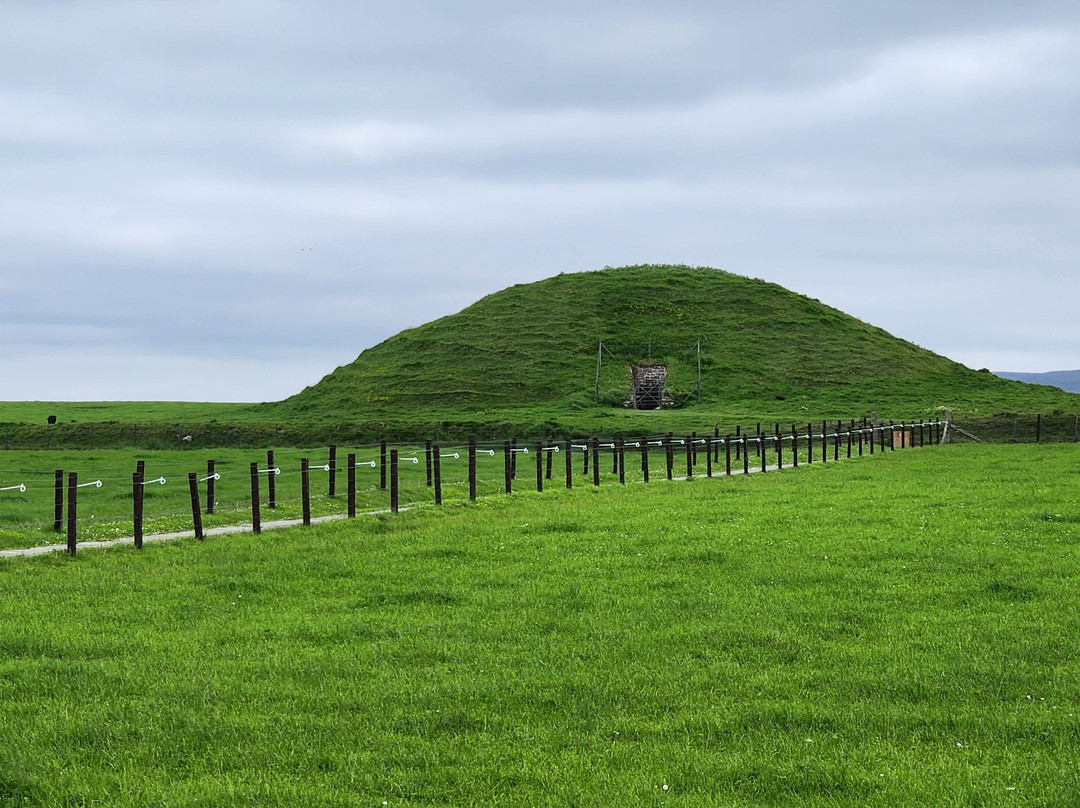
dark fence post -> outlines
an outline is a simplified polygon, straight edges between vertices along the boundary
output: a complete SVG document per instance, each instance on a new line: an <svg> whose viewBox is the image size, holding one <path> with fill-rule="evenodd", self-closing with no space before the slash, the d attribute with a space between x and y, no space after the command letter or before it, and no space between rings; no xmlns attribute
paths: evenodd
<svg viewBox="0 0 1080 808"><path fill-rule="evenodd" d="M433 478L435 501L435 505L442 505L441 467L441 454L439 444L433 444L432 449Z"/></svg>
<svg viewBox="0 0 1080 808"><path fill-rule="evenodd" d="M710 478L713 476L713 450L714 445L713 436L707 435L705 439L706 453L706 476Z"/></svg>
<svg viewBox="0 0 1080 808"><path fill-rule="evenodd" d="M852 437L855 424L854 419L851 419L849 425L846 436L847 440L847 457L849 460L852 456Z"/></svg>
<svg viewBox="0 0 1080 808"><path fill-rule="evenodd" d="M510 470L511 479L515 481L516 477L517 445L517 438L511 440Z"/></svg>
<svg viewBox="0 0 1080 808"><path fill-rule="evenodd" d="M743 473L747 474L749 470L749 447L747 443L749 433L745 433L741 439L742 447Z"/></svg>
<svg viewBox="0 0 1080 808"><path fill-rule="evenodd" d="M686 477L688 479L692 479L694 475L693 462L694 453L692 436L687 436L685 443L686 466L687 470Z"/></svg>
<svg viewBox="0 0 1080 808"><path fill-rule="evenodd" d="M718 425L715 424L713 438L714 462L719 462L719 457L720 433Z"/></svg>
<svg viewBox="0 0 1080 808"><path fill-rule="evenodd" d="M797 469L799 460L798 449L798 436L796 427L793 423L792 428L792 467Z"/></svg>
<svg viewBox="0 0 1080 808"><path fill-rule="evenodd" d="M613 438L611 446L612 452L612 474L614 475L618 474L618 453L617 448L618 440L617 438Z"/></svg>
<svg viewBox="0 0 1080 808"><path fill-rule="evenodd" d="M758 436L760 457L761 464L760 469L763 474L766 470L767 457L766 444L766 434L759 430Z"/></svg>
<svg viewBox="0 0 1080 808"><path fill-rule="evenodd" d="M202 541L204 537L201 516L201 508L199 491L197 474L194 472L189 472L188 477L194 531L196 540Z"/></svg>
<svg viewBox="0 0 1080 808"><path fill-rule="evenodd" d="M309 459L306 457L301 457L301 488L302 510L302 521L305 526L311 525L310 499L310 480Z"/></svg>
<svg viewBox="0 0 1080 808"><path fill-rule="evenodd" d="M645 483L649 483L649 456L648 441L646 436L642 436L640 443L641 469L643 476L643 480Z"/></svg>
<svg viewBox="0 0 1080 808"><path fill-rule="evenodd" d="M584 476L589 476L590 456L590 448L588 439L586 439L583 454L583 470L582 472Z"/></svg>
<svg viewBox="0 0 1080 808"><path fill-rule="evenodd" d="M329 469L328 496L332 497L336 497L336 475L337 471L336 456L336 445L329 445L329 462L328 460Z"/></svg>
<svg viewBox="0 0 1080 808"><path fill-rule="evenodd" d="M834 437L834 461L839 461L839 455L840 439L842 427L842 422L838 418Z"/></svg>
<svg viewBox="0 0 1080 808"><path fill-rule="evenodd" d="M468 449L468 467L469 497L470 501L475 501L477 492L476 469L476 440L470 439Z"/></svg>
<svg viewBox="0 0 1080 808"><path fill-rule="evenodd" d="M593 476L593 482L594 486L600 486L599 452L599 438L593 437L591 441Z"/></svg>
<svg viewBox="0 0 1080 808"><path fill-rule="evenodd" d="M207 514L213 514L215 503L215 484L216 480L215 461L212 459L207 461L206 490L206 501L205 510Z"/></svg>
<svg viewBox="0 0 1080 808"><path fill-rule="evenodd" d="M741 458L741 452L743 451L742 440L741 425L736 425L735 441L736 439L735 448L735 459L738 460Z"/></svg>
<svg viewBox="0 0 1080 808"><path fill-rule="evenodd" d="M553 456L554 452L552 447L549 446L546 450L546 466L545 479L550 480L552 479Z"/></svg>
<svg viewBox="0 0 1080 808"><path fill-rule="evenodd" d="M807 424L807 464L812 464L814 457L814 446L813 425L810 423Z"/></svg>
<svg viewBox="0 0 1080 808"><path fill-rule="evenodd" d="M356 511L356 453L349 453L347 457L347 516L351 518L355 517Z"/></svg>
<svg viewBox="0 0 1080 808"><path fill-rule="evenodd" d="M77 491L78 485L76 472L69 472L67 486L67 550L71 556L75 556L76 552L77 538L76 534L77 524Z"/></svg>
<svg viewBox="0 0 1080 808"><path fill-rule="evenodd" d="M251 504L252 512L252 521L253 533L257 534L261 533L260 507L259 484L259 475L258 464L253 462L250 466Z"/></svg>
<svg viewBox="0 0 1080 808"><path fill-rule="evenodd" d="M543 444L540 442L536 442L535 447L536 459L535 457L536 475L536 488L537 492L543 492L544 468L544 461Z"/></svg>
<svg viewBox="0 0 1080 808"><path fill-rule="evenodd" d="M620 484L625 484L625 441L621 438L616 439L618 462L618 474Z"/></svg>
<svg viewBox="0 0 1080 808"><path fill-rule="evenodd" d="M779 429L779 425L775 424L775 433L774 437L776 444L777 464L777 468L781 470L783 469L782 438Z"/></svg>
<svg viewBox="0 0 1080 808"><path fill-rule="evenodd" d="M395 514L399 512L399 480L398 471L399 461L397 449L390 449L390 491L391 511Z"/></svg>
<svg viewBox="0 0 1080 808"><path fill-rule="evenodd" d="M137 471L132 473L133 517L134 546L138 549L141 549L143 545L143 481L142 475Z"/></svg>
<svg viewBox="0 0 1080 808"><path fill-rule="evenodd" d="M504 441L504 486L506 494L510 494L512 489L512 448L509 441Z"/></svg>
<svg viewBox="0 0 1080 808"><path fill-rule="evenodd" d="M693 431L691 434L692 458L692 464L695 468L698 461L697 460L697 432Z"/></svg>
<svg viewBox="0 0 1080 808"><path fill-rule="evenodd" d="M54 472L54 523L53 527L54 531L59 533L63 530L64 504L64 473L62 469L56 469Z"/></svg>
<svg viewBox="0 0 1080 808"><path fill-rule="evenodd" d="M565 456L564 460L565 470L565 486L567 490L572 489L573 479L572 454L572 443L570 437L564 440L564 452Z"/></svg>
<svg viewBox="0 0 1080 808"><path fill-rule="evenodd" d="M725 472L727 476L730 476L732 472L731 457L731 451L732 437L729 432L725 437L724 443L725 447Z"/></svg>
<svg viewBox="0 0 1080 808"><path fill-rule="evenodd" d="M827 421L823 420L822 423L822 461L823 463L827 461L828 449L828 428Z"/></svg>
<svg viewBox="0 0 1080 808"><path fill-rule="evenodd" d="M669 432L666 436L665 442L666 446L666 471L668 480L673 480L674 450L674 442L673 433Z"/></svg>

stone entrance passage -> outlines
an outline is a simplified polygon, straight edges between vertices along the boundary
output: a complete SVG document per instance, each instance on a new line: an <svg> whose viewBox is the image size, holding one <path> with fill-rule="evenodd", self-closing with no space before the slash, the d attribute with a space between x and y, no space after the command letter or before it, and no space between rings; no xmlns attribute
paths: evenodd
<svg viewBox="0 0 1080 808"><path fill-rule="evenodd" d="M663 405L668 367L663 364L631 365L632 377L632 405L635 409L646 410L657 409Z"/></svg>

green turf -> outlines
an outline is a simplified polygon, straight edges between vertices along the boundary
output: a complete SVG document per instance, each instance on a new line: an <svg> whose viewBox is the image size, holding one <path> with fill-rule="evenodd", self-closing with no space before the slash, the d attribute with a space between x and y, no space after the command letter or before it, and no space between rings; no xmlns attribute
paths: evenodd
<svg viewBox="0 0 1080 808"><path fill-rule="evenodd" d="M1049 387L1011 381L962 366L821 303L773 284L714 269L679 266L639 266L563 275L495 292L456 314L405 331L360 353L357 359L285 401L256 404L203 404L156 402L0 403L0 448L180 448L186 435L194 446L249 447L402 440L562 436L580 434L630 435L696 430L762 421L787 423L878 415L896 420L940 416L949 411L961 422L1007 413L1080 413L1080 396ZM631 363L650 360L669 364L668 387L678 408L646 413L627 409ZM985 428L991 434L1016 432L1003 420ZM49 414L58 417L54 427L44 425Z"/></svg>
<svg viewBox="0 0 1080 808"><path fill-rule="evenodd" d="M7 805L723 805L1071 805L1080 789L1080 665L1074 648L1080 624L1076 447L967 446L898 452L762 475L488 496L479 502L275 532L166 545L0 562L0 804Z"/></svg>

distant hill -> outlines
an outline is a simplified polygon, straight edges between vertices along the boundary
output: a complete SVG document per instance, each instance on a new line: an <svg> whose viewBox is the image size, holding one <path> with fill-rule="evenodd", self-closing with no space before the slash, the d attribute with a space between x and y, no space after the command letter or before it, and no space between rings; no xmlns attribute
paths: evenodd
<svg viewBox="0 0 1080 808"><path fill-rule="evenodd" d="M948 407L955 412L1044 411L1060 407L1080 412L1080 397L975 371L885 332L820 302L771 283L709 268L647 265L560 275L537 282L513 286L484 298L460 312L405 331L367 350L311 387L272 407L282 418L387 421L398 419L497 420L506 412L528 410L554 419L585 410L621 411L629 395L631 362L661 361L669 365L668 387L676 402L710 417L736 412L794 422L809 414L932 413Z"/></svg>
<svg viewBox="0 0 1080 808"><path fill-rule="evenodd" d="M1080 370L1072 370L1068 371L1054 371L1039 373L1011 372L1007 371L994 371L995 375L1005 379L1015 380L1027 383L1053 386L1069 392L1080 393Z"/></svg>

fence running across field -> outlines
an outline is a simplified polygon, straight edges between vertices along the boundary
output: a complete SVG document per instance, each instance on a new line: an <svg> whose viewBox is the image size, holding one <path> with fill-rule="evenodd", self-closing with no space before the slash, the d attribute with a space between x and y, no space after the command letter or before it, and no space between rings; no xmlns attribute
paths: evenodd
<svg viewBox="0 0 1080 808"><path fill-rule="evenodd" d="M88 471L23 471L21 480L8 480L15 472L0 471L0 535L32 538L66 533L66 544L49 544L41 549L65 549L75 555L82 530L91 527L89 538L131 541L141 549L148 523L152 533L178 533L203 539L206 524L242 525L259 534L266 514L307 525L314 519L354 517L360 512L397 512L402 506L511 493L520 477L535 478L535 491L560 483L569 489L577 482L598 486L606 480L620 483L740 474L941 443L949 431L949 422L940 419L871 425L864 421L837 422L764 432L759 424L753 432L737 427L733 434L698 434L529 441L475 442L449 448L428 440L425 445L381 443L349 449L345 454L332 445L313 460L305 450L268 451L258 462L208 460L198 471L156 468L148 472L145 461L138 461L130 475L117 468ZM0 550L0 555L17 555L23 550ZM18 511L9 507L16 499L23 505Z"/></svg>

